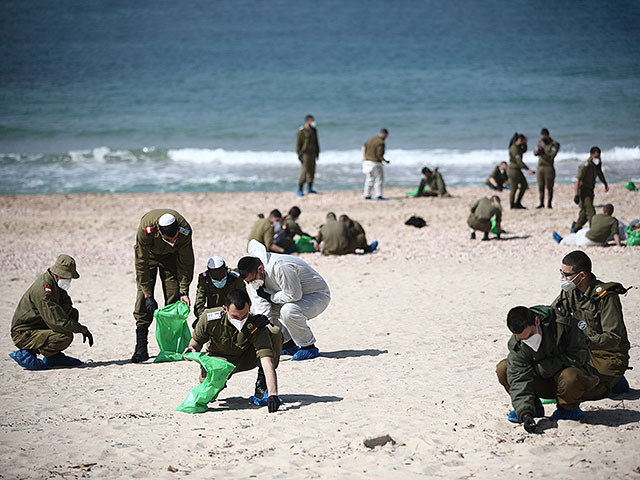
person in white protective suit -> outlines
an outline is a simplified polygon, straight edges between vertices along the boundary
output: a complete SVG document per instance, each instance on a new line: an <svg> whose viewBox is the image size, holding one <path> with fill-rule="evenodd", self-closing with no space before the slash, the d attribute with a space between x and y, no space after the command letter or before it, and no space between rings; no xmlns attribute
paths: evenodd
<svg viewBox="0 0 640 480"><path fill-rule="evenodd" d="M282 354L292 355L294 361L311 359L320 356L319 350L315 345L316 339L307 321L320 315L328 306L331 298L329 287L320 274L299 257L267 252L264 246L253 239L248 246L249 255L240 259L237 268L241 277L247 284L247 290L252 302L251 313L267 315L274 325L281 327L284 339Z"/></svg>

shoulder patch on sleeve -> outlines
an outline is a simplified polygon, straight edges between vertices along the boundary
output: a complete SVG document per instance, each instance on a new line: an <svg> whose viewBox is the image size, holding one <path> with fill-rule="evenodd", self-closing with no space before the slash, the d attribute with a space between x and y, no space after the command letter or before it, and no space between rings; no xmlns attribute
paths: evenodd
<svg viewBox="0 0 640 480"><path fill-rule="evenodd" d="M581 330L585 330L587 326L587 324L584 320L580 320L577 324L577 327Z"/></svg>
<svg viewBox="0 0 640 480"><path fill-rule="evenodd" d="M51 294L52 292L52 288L50 286L46 285L45 284L44 290L45 294Z"/></svg>
<svg viewBox="0 0 640 480"><path fill-rule="evenodd" d="M200 276L202 278L206 278L208 273L209 272L205 271L201 273Z"/></svg>
<svg viewBox="0 0 640 480"><path fill-rule="evenodd" d="M153 226L149 226L144 228L144 232L147 234L150 234L154 232L154 228Z"/></svg>
<svg viewBox="0 0 640 480"><path fill-rule="evenodd" d="M186 228L182 227L179 228L179 233L181 233L183 235L188 236L190 234L190 230Z"/></svg>
<svg viewBox="0 0 640 480"><path fill-rule="evenodd" d="M208 323L210 321L220 320L222 317L222 313L221 311L218 311L214 312L208 312L207 315L207 319Z"/></svg>

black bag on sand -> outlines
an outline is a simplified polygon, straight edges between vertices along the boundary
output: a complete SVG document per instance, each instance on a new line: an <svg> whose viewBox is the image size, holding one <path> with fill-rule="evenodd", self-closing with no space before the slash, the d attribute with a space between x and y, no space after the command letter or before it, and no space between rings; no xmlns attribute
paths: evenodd
<svg viewBox="0 0 640 480"><path fill-rule="evenodd" d="M421 228L426 226L427 225L425 220L421 217L415 216L411 216L405 223L405 225L411 225L417 228Z"/></svg>

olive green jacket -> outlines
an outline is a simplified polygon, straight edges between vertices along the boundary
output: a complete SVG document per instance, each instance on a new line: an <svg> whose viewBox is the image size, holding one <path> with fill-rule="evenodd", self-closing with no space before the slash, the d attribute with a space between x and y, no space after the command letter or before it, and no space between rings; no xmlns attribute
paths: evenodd
<svg viewBox="0 0 640 480"><path fill-rule="evenodd" d="M619 234L619 227L618 220L614 217L608 214L600 213L593 216L590 221L590 227L586 234L587 238L595 242L601 243L605 243L611 235Z"/></svg>
<svg viewBox="0 0 640 480"><path fill-rule="evenodd" d="M198 319L204 310L210 308L221 307L225 302L227 294L233 290L240 289L238 290L246 291L245 283L240 277L238 273L227 268L227 281L224 287L220 289L214 286L212 280L207 271L202 272L198 277L197 291L193 309L194 314Z"/></svg>
<svg viewBox="0 0 640 480"><path fill-rule="evenodd" d="M316 237L318 244L322 243L322 253L326 255L341 255L351 253L349 250L350 244L350 234L348 226L343 222L335 220L330 220L320 227L320 229Z"/></svg>
<svg viewBox="0 0 640 480"><path fill-rule="evenodd" d="M522 159L523 153L520 148L520 146L513 143L509 149L509 159L508 170L517 170L524 169L529 170L529 167L524 163Z"/></svg>
<svg viewBox="0 0 640 480"><path fill-rule="evenodd" d="M506 170L503 174L497 164L492 171L490 175L490 178L494 178L498 186L503 186L506 181L507 183L508 177ZM492 185L488 178L485 183L488 185L492 186Z"/></svg>
<svg viewBox="0 0 640 480"><path fill-rule="evenodd" d="M576 178L580 183L579 188L580 195L585 196L593 196L596 182L596 178L600 178L601 182L605 183L606 180L602 171L602 161L597 166L590 158L579 166Z"/></svg>
<svg viewBox="0 0 640 480"><path fill-rule="evenodd" d="M301 236L311 236L306 233L302 231L298 223L288 214L284 219L284 225L286 232L287 236L293 239L296 235Z"/></svg>
<svg viewBox="0 0 640 480"><path fill-rule="evenodd" d="M308 154L316 157L319 155L320 151L317 132L316 128L302 126L298 131L296 137L296 152L299 158L304 154Z"/></svg>
<svg viewBox="0 0 640 480"><path fill-rule="evenodd" d="M268 251L274 241L274 228L270 221L266 218L259 218L254 224L250 233L249 238L249 242L254 239L265 246Z"/></svg>
<svg viewBox="0 0 640 480"><path fill-rule="evenodd" d="M23 295L19 302L13 317L11 328L11 332L23 332L31 330L44 330L49 329L61 333L80 333L84 328L78 321L79 315L77 310L72 305L71 299L67 292L60 288L51 273L47 271L40 275Z"/></svg>
<svg viewBox="0 0 640 480"><path fill-rule="evenodd" d="M551 138L549 143L545 143L541 138L536 147L540 149L540 153L538 155L538 168L543 167L554 167L554 160L560 148L560 144Z"/></svg>
<svg viewBox="0 0 640 480"><path fill-rule="evenodd" d="M535 306L530 308L540 320L542 342L537 353L513 334L508 342L507 373L507 380L509 384L511 401L518 417L522 419L526 414L535 415L537 396L534 389L534 375L544 378L552 378L565 368L574 367L582 369L588 374L593 373L588 365L589 355L584 335L573 318L560 316L549 306Z"/></svg>
<svg viewBox="0 0 640 480"><path fill-rule="evenodd" d="M425 179L426 183L432 191L436 192L440 195L446 194L446 185L443 178L441 174L438 170L438 168L436 168L429 177Z"/></svg>
<svg viewBox="0 0 640 480"><path fill-rule="evenodd" d="M378 135L370 138L366 141L364 145L365 149L365 156L366 160L371 161L377 162L379 163L383 161L385 150L385 140Z"/></svg>
<svg viewBox="0 0 640 480"><path fill-rule="evenodd" d="M496 218L496 222L501 222L502 210L492 205L490 199L485 197L475 202L471 208L471 212L479 219L484 220L489 220L495 216Z"/></svg>
<svg viewBox="0 0 640 480"><path fill-rule="evenodd" d="M141 218L137 232L134 249L135 253L135 266L137 282L139 286L145 294L154 294L151 290L152 281L151 277L150 260L153 259L162 262L162 257L175 256L177 267L177 277L180 291L188 294L190 285L192 281L195 263L192 242L192 231L191 227L184 217L174 210L168 209L156 209L149 212ZM179 226L179 234L173 247L164 241L159 230L158 221L164 213L171 213L176 219Z"/></svg>

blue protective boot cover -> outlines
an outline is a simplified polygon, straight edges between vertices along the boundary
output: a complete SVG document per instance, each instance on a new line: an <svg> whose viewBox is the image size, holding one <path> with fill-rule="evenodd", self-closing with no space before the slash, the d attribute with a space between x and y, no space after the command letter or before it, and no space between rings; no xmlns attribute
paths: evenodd
<svg viewBox="0 0 640 480"><path fill-rule="evenodd" d="M582 419L585 415L583 411L578 407L571 410L566 410L561 408L557 408L557 410L553 413L552 418L557 421L558 420L569 420L578 421Z"/></svg>
<svg viewBox="0 0 640 480"><path fill-rule="evenodd" d="M299 361L311 359L321 356L317 347L314 347L310 349L300 349L292 356L291 361Z"/></svg>
<svg viewBox="0 0 640 480"><path fill-rule="evenodd" d="M80 360L76 358L64 355L62 352L52 357L47 358L45 357L43 361L46 367L46 368L59 367L74 367L83 365L84 363Z"/></svg>
<svg viewBox="0 0 640 480"><path fill-rule="evenodd" d="M511 410L508 415L508 421L509 421L513 423L522 423L522 421L517 415L515 410ZM536 411L534 415L534 417L544 417L545 413L544 408L542 405L538 405L540 406L537 406Z"/></svg>
<svg viewBox="0 0 640 480"><path fill-rule="evenodd" d="M15 360L19 365L28 370L34 371L39 370L43 370L47 368L47 366L43 360L38 359L36 355L31 352L31 351L23 349L24 350L18 350L8 355Z"/></svg>

